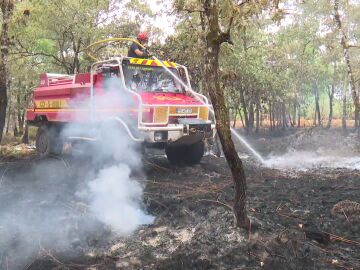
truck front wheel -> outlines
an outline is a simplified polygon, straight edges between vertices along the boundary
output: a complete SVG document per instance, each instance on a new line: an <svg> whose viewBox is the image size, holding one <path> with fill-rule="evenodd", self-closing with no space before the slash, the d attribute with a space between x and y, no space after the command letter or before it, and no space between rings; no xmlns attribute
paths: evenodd
<svg viewBox="0 0 360 270"><path fill-rule="evenodd" d="M176 165L194 165L200 163L201 160L204 154L204 150L205 148L204 143L205 142L201 141L194 144L188 145L177 145L175 146L169 145L165 148L165 152L170 163Z"/></svg>
<svg viewBox="0 0 360 270"><path fill-rule="evenodd" d="M57 154L61 154L62 150L62 144L58 135L58 132L53 128L49 128L48 126L44 125L39 127L36 136L36 149L40 156L45 157L49 155L50 153Z"/></svg>

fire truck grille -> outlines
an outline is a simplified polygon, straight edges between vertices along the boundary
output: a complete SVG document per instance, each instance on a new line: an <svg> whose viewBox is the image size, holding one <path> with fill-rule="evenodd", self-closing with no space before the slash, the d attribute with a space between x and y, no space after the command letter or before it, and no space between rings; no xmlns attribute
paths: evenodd
<svg viewBox="0 0 360 270"><path fill-rule="evenodd" d="M177 121L174 119L181 118L197 118L202 120L207 121L209 117L209 109L206 107L175 107L160 106L154 108L154 123L168 123L166 122L173 123Z"/></svg>
<svg viewBox="0 0 360 270"><path fill-rule="evenodd" d="M211 124L193 124L189 125L189 132L192 133L200 133L198 132L206 133L210 133L211 131Z"/></svg>

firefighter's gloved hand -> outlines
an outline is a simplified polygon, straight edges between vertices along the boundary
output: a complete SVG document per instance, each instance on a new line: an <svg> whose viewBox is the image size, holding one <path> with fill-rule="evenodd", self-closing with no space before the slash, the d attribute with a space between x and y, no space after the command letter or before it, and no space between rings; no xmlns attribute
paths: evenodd
<svg viewBox="0 0 360 270"><path fill-rule="evenodd" d="M145 53L144 56L148 58L152 58L153 55L154 54L148 51L150 50L146 49L145 49Z"/></svg>

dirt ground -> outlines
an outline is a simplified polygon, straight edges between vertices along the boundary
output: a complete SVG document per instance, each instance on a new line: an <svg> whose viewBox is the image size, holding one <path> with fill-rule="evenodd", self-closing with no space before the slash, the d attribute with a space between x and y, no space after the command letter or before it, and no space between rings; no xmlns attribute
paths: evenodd
<svg viewBox="0 0 360 270"><path fill-rule="evenodd" d="M354 134L329 131L308 130L291 132L285 136L273 137L265 136L251 137L250 142L261 152L272 158L265 166L245 154L243 148L239 147L246 171L248 187L248 213L254 225L249 232L236 228L231 208L233 195L232 181L225 159L207 155L200 164L192 167L180 168L171 166L161 153L144 156L144 168L133 173L132 178L144 186L143 208L155 218L154 224L140 227L130 237L119 237L106 226L97 221L88 213L86 204L79 199L76 193L89 177L89 165L84 158L60 157L40 158L32 151L21 157L2 156L0 163L0 208L5 219L0 222L0 269L100 269L295 269L360 269L360 172L357 158L358 148ZM288 163L293 153L303 153L294 160L291 166L276 166ZM51 220L45 214L54 211ZM308 157L304 153L316 155ZM68 241L61 242L65 236ZM21 225L26 224L26 231ZM277 159L273 156L287 158Z"/></svg>

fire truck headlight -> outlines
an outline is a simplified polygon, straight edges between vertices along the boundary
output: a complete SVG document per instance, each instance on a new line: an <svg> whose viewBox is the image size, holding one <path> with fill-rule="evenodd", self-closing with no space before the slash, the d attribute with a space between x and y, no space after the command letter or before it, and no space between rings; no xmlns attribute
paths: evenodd
<svg viewBox="0 0 360 270"><path fill-rule="evenodd" d="M155 133L154 131L154 141L158 142L161 141L166 141L167 139L167 132L160 131L156 131Z"/></svg>

